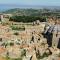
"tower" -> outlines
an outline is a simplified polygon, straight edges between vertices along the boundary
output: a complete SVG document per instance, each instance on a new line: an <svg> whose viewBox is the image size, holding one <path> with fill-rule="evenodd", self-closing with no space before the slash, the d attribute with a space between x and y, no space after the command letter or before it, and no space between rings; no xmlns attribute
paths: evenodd
<svg viewBox="0 0 60 60"><path fill-rule="evenodd" d="M4 18L2 14L1 16L1 22L5 21L4 20Z"/></svg>

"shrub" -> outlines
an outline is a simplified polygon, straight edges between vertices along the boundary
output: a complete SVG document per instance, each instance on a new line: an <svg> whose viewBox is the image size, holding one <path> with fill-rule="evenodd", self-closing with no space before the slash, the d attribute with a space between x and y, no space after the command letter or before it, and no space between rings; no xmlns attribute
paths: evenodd
<svg viewBox="0 0 60 60"><path fill-rule="evenodd" d="M12 42L10 42L10 46L13 46L15 44Z"/></svg>
<svg viewBox="0 0 60 60"><path fill-rule="evenodd" d="M26 50L24 49L21 53L21 57L26 56Z"/></svg>
<svg viewBox="0 0 60 60"><path fill-rule="evenodd" d="M25 27L23 27L11 26L12 30L21 30L19 31L24 30L25 30Z"/></svg>
<svg viewBox="0 0 60 60"><path fill-rule="evenodd" d="M27 22L32 22L38 20L42 22L46 22L46 17L34 16L12 16L11 18L10 16L10 21L20 22L29 23Z"/></svg>
<svg viewBox="0 0 60 60"><path fill-rule="evenodd" d="M17 32L15 32L14 35L19 35L19 33Z"/></svg>

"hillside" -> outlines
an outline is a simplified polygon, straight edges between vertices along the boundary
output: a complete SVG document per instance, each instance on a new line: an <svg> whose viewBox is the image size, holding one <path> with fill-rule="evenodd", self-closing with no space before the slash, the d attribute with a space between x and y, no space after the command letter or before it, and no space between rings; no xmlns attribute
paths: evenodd
<svg viewBox="0 0 60 60"><path fill-rule="evenodd" d="M33 8L29 9L24 9L16 8L14 9L10 9L3 12L4 13L9 13L14 15L23 16L54 16L52 15L56 16L56 15L60 16L60 10L58 9L52 9L54 10L48 9L43 8L45 9L31 9Z"/></svg>

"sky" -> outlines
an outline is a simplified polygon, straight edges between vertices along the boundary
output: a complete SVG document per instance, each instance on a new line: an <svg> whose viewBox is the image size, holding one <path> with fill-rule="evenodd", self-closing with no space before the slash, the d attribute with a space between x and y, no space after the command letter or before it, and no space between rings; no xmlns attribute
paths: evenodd
<svg viewBox="0 0 60 60"><path fill-rule="evenodd" d="M40 5L53 6L60 6L60 0L0 0L0 4L11 4L15 5L13 4L18 5L38 5L36 6Z"/></svg>

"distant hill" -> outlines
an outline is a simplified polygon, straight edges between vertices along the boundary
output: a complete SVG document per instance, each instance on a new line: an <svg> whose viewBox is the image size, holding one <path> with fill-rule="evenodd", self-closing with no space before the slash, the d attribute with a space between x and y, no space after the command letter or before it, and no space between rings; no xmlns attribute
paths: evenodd
<svg viewBox="0 0 60 60"><path fill-rule="evenodd" d="M56 15L60 15L60 9L46 9L48 8L40 9L35 9L29 8L31 9L26 9L14 8L15 9L10 9L3 12L3 13L14 14L12 15L24 16L45 16Z"/></svg>
<svg viewBox="0 0 60 60"><path fill-rule="evenodd" d="M51 15L56 15L56 14L60 15L60 6L38 6L26 5L15 5L11 4L13 5L5 4L0 4L0 13L8 13L16 15L23 16L23 15L26 16L41 16L45 15L44 16L49 15L53 14Z"/></svg>
<svg viewBox="0 0 60 60"><path fill-rule="evenodd" d="M11 13L11 14L23 16L24 14L24 16L28 16L33 15L31 16L38 15L39 15L41 11L38 9L24 9L14 8L16 9L12 9L2 12L5 13Z"/></svg>

